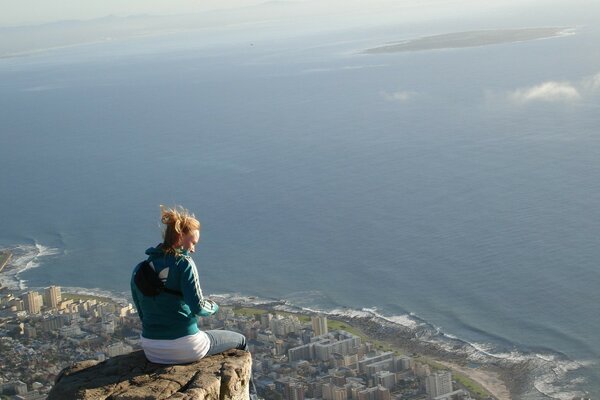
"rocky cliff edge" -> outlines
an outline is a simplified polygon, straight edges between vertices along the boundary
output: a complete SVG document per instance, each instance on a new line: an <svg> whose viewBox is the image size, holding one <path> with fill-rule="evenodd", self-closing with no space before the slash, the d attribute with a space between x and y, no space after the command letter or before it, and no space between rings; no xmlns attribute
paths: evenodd
<svg viewBox="0 0 600 400"><path fill-rule="evenodd" d="M103 362L91 361L78 362L62 371L49 395L47 400L148 400L152 399L219 400L249 400L249 383L251 368L251 358L250 353L238 350L232 350L206 358L194 363L182 365L161 365L148 362L141 350L111 358Z"/></svg>

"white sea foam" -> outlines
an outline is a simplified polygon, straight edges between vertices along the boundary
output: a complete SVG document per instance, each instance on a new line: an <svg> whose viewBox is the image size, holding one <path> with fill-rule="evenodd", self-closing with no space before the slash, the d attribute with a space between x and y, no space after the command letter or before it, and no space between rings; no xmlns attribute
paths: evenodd
<svg viewBox="0 0 600 400"><path fill-rule="evenodd" d="M26 281L19 277L24 272L41 266L43 258L56 255L61 254L60 249L42 245L38 243L32 244L20 244L3 249L12 253L12 258L0 275L0 282L2 285L12 289L23 290L27 288Z"/></svg>

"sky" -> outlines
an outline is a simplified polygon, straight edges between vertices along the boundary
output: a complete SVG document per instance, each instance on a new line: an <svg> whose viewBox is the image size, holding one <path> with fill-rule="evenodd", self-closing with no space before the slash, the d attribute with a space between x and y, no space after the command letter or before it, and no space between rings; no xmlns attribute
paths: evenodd
<svg viewBox="0 0 600 400"><path fill-rule="evenodd" d="M122 16L145 14L160 15L194 13L217 9L227 9L254 5L264 2L263 0L129 0L45 0L0 0L0 26L4 27L39 24L68 20L84 20L104 17L109 15Z"/></svg>
<svg viewBox="0 0 600 400"><path fill-rule="evenodd" d="M234 9L244 7L250 7L266 3L271 5L276 4L304 4L312 8L317 12L331 13L338 12L342 13L355 10L367 13L370 11L385 8L396 9L400 8L407 9L443 8L461 6L471 6L484 9L492 9L509 5L525 4L533 2L530 0L408 0L250 0L88 0L84 1L78 0L0 0L0 27L10 27L40 24L68 20L86 20L104 17L110 15L116 16L147 15L164 15L198 13L213 10Z"/></svg>

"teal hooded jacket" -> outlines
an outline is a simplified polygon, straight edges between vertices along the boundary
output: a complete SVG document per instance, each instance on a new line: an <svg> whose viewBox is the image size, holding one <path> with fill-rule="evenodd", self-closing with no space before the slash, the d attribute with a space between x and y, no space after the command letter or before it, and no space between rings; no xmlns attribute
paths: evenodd
<svg viewBox="0 0 600 400"><path fill-rule="evenodd" d="M218 311L218 305L212 301L203 297L196 266L188 252L184 251L177 254L165 253L160 246L146 250L149 260L167 288L182 292L183 296L162 292L156 296L144 296L135 285L134 278L138 266L134 269L131 281L131 290L134 303L142 323L142 336L149 339L170 340L197 333L199 330L196 318L210 316Z"/></svg>

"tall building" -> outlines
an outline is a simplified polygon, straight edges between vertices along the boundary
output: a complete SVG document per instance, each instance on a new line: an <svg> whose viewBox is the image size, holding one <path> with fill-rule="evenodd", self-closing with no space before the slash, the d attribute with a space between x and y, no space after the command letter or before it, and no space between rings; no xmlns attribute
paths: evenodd
<svg viewBox="0 0 600 400"><path fill-rule="evenodd" d="M393 352L386 352L373 357L365 358L359 362L359 371L362 373L367 373L367 367L372 364L378 363L382 361L389 361L393 363L395 356ZM389 370L393 368L386 365L385 369ZM378 372L376 370L371 373Z"/></svg>
<svg viewBox="0 0 600 400"><path fill-rule="evenodd" d="M41 296L37 292L31 291L22 296L22 301L23 299L25 309L28 313L32 314L36 314L40 312L42 304Z"/></svg>
<svg viewBox="0 0 600 400"><path fill-rule="evenodd" d="M288 393L288 397L286 397L290 400L304 400L305 396L306 388L304 384L297 382L290 382L289 384Z"/></svg>
<svg viewBox="0 0 600 400"><path fill-rule="evenodd" d="M344 331L335 331L322 336L313 338L314 341L309 344L293 348L287 351L290 362L301 360L310 360L317 359L323 361L327 361L332 357L334 353L338 353L343 356L355 354L360 346L360 337L356 336Z"/></svg>
<svg viewBox="0 0 600 400"><path fill-rule="evenodd" d="M325 316L312 316L311 319L313 331L315 335L315 336L319 336L327 334L328 332L327 317Z"/></svg>
<svg viewBox="0 0 600 400"><path fill-rule="evenodd" d="M446 371L442 372L438 372L427 376L425 382L426 386L426 390L429 399L433 399L436 397L450 393L453 391L452 386L452 377L450 371Z"/></svg>
<svg viewBox="0 0 600 400"><path fill-rule="evenodd" d="M332 400L347 400L348 396L347 395L347 389L343 387L337 387L337 386L333 388L332 393Z"/></svg>
<svg viewBox="0 0 600 400"><path fill-rule="evenodd" d="M56 286L51 286L45 289L45 305L50 308L57 308L61 301L62 301L61 288Z"/></svg>
<svg viewBox="0 0 600 400"><path fill-rule="evenodd" d="M399 371L403 371L411 369L413 367L414 363L412 358L405 356L404 356L397 359L396 366L396 370Z"/></svg>
<svg viewBox="0 0 600 400"><path fill-rule="evenodd" d="M279 315L270 320L270 329L276 336L283 337L287 336L290 333L299 331L300 325L297 321L297 319L291 318L285 318Z"/></svg>
<svg viewBox="0 0 600 400"><path fill-rule="evenodd" d="M389 390L392 390L396 384L396 374L392 372L386 371L380 371L375 374L375 381L378 386L381 386Z"/></svg>
<svg viewBox="0 0 600 400"><path fill-rule="evenodd" d="M260 321L262 330L263 329L268 329L270 325L270 321L272 320L273 316L273 315L269 313L265 313L260 315Z"/></svg>

